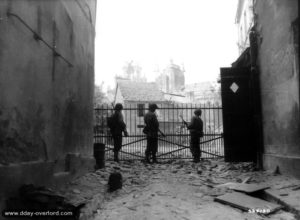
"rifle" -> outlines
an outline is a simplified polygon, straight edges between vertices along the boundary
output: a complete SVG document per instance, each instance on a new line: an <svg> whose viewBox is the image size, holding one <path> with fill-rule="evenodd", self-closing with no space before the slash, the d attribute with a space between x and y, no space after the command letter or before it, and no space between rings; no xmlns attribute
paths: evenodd
<svg viewBox="0 0 300 220"><path fill-rule="evenodd" d="M163 137L167 137L166 136L159 128L158 130Z"/></svg>
<svg viewBox="0 0 300 220"><path fill-rule="evenodd" d="M179 115L179 116L182 120L183 122L186 126L187 128L188 124L185 120L184 120L182 115Z"/></svg>
<svg viewBox="0 0 300 220"><path fill-rule="evenodd" d="M166 137L166 135L158 128L159 133L164 137ZM146 125L143 130L143 133L146 134L148 133L148 129L146 130L145 131Z"/></svg>

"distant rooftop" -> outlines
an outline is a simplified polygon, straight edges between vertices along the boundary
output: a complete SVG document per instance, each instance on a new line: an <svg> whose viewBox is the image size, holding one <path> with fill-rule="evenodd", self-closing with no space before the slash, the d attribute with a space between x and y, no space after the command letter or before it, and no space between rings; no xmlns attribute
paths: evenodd
<svg viewBox="0 0 300 220"><path fill-rule="evenodd" d="M190 84L185 85L185 90L186 92L191 91L209 91L212 89L210 88L215 88L217 86L217 82L211 81L205 81L207 82L202 82Z"/></svg>
<svg viewBox="0 0 300 220"><path fill-rule="evenodd" d="M135 101L156 102L160 102L165 101L163 93L159 90L157 85L153 82L154 83L140 82L136 82L128 80L117 80L117 85L120 90L124 100L129 101Z"/></svg>

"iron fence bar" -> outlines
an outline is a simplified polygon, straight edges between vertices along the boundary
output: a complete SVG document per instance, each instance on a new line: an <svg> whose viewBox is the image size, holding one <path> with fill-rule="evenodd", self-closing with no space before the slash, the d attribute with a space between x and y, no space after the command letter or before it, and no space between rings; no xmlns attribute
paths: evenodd
<svg viewBox="0 0 300 220"><path fill-rule="evenodd" d="M168 154L172 154L171 153L185 149L189 149L191 147L182 145L175 143L172 144L179 146L179 147L183 147L182 148L172 151L162 154L158 155L157 157L163 156ZM215 154L202 150L200 151L211 155L213 155L219 157L224 157L216 154ZM212 141L222 138L223 137L219 137L217 138L206 141L202 142L199 143L202 144ZM171 143L172 142L170 142L166 140L164 140L160 138L158 138L159 140Z"/></svg>
<svg viewBox="0 0 300 220"><path fill-rule="evenodd" d="M193 111L200 105L192 104L180 103L178 104L160 104L160 125L162 125L166 138L162 139L159 135L159 152L163 153L157 157L162 157L165 155L172 154L168 158L178 157L183 158L192 158L189 149L188 144L190 140L190 135L188 130L184 127L182 127L182 123L177 116L181 113L188 122L193 115ZM205 132L201 147L207 151L200 150L205 154L205 158L222 157L224 153L223 146L223 133L220 132L222 127L219 117L223 117L219 114L223 108L207 103L207 106L205 103L199 106L203 111L204 132ZM125 119L131 134L125 140L123 146L127 146L129 152L123 152L130 155L134 158L135 157L141 158L143 143L146 139L146 135L142 134L140 129L144 123L141 117L138 116L138 109L136 105L129 102L124 108ZM99 108L95 108L95 114L98 119L94 127L94 141L106 143L112 146L112 137L106 124L104 121L107 118L109 111L114 111L106 105ZM111 157L111 153L109 149L107 156ZM132 157L125 157L129 159ZM177 150L171 150L175 148ZM217 155L216 153L220 154L222 155Z"/></svg>
<svg viewBox="0 0 300 220"><path fill-rule="evenodd" d="M120 152L125 153L123 154L128 154L132 156L141 157L139 158L144 158L144 156L142 156L128 152L120 150ZM113 151L113 148L111 147L106 146L107 149L108 147L109 151Z"/></svg>
<svg viewBox="0 0 300 220"><path fill-rule="evenodd" d="M175 121L175 109L174 111L175 107L172 112L172 120ZM172 130L174 133L174 127L175 125L174 124L176 123L172 123ZM174 140L174 136L171 136L172 143ZM173 108L175 106L174 104Z"/></svg>
<svg viewBox="0 0 300 220"><path fill-rule="evenodd" d="M209 127L209 132L211 132L211 116L210 111L211 113L211 109L209 109L208 108L208 113ZM207 150L211 151L211 147L209 143L208 147L210 148ZM208 102L208 104L209 108L211 107L210 104L210 102Z"/></svg>
<svg viewBox="0 0 300 220"><path fill-rule="evenodd" d="M134 120L134 125L138 124L137 123L137 119L136 115L137 117L137 112L133 115L135 115ZM134 130L135 130L134 132L136 135L137 131L137 126L134 126ZM136 152L137 150L137 146L135 143L134 148ZM137 138L133 138L136 140L137 140Z"/></svg>
<svg viewBox="0 0 300 220"><path fill-rule="evenodd" d="M159 157L174 153L174 152L178 152L185 149L189 149L189 147L182 147L182 148L175 150L165 153L158 155L157 158L159 158ZM202 150L200 151L203 153L204 153L218 157L222 158L224 156L219 155L209 152Z"/></svg>
<svg viewBox="0 0 300 220"><path fill-rule="evenodd" d="M172 110L176 109L181 110L195 110L195 107L186 107L188 108L182 107L175 108L167 107L161 107L160 110L169 110L167 109ZM204 107L202 107L200 106L201 109L222 109L222 107L205 107L205 105L204 103ZM124 107L123 110L138 110L138 108L128 108ZM95 110L107 110L111 110L111 108L106 108L108 109L104 108L105 109L96 107Z"/></svg>
<svg viewBox="0 0 300 220"><path fill-rule="evenodd" d="M139 142L144 141L142 140L146 140L146 138L143 138L143 139L132 141L134 142L125 143L127 144L122 145L122 147L125 146Z"/></svg>
<svg viewBox="0 0 300 220"><path fill-rule="evenodd" d="M171 136L181 136L188 137L191 135L189 134L184 134L180 135L176 134L165 134L166 137ZM223 133L218 133L220 134L215 133L217 134L204 134L204 136L209 136L207 137L213 136L211 137L216 136L223 136ZM113 136L109 135L96 135L94 136L95 138L98 137L110 138ZM134 137L146 137L146 135L131 135L127 136L127 138ZM121 136L124 137L126 138L126 136Z"/></svg>
<svg viewBox="0 0 300 220"><path fill-rule="evenodd" d="M169 140L161 139L159 136L158 139L159 140L172 144L180 146L184 146L185 145L180 145L176 143L168 141ZM223 137L222 136L212 139L201 142L199 143L202 144L207 143L212 141L217 140Z"/></svg>
<svg viewBox="0 0 300 220"><path fill-rule="evenodd" d="M217 113L217 122L218 126L217 129L220 129L220 119L219 121L220 114L220 110L218 110ZM218 145L218 149L220 152L221 148L220 150L221 146L221 142L219 139L217 143ZM220 132L219 130L218 132Z"/></svg>

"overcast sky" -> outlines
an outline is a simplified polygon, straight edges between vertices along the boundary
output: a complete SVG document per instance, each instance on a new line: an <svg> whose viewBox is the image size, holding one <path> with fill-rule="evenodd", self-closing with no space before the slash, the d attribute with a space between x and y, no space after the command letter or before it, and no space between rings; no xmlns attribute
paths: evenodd
<svg viewBox="0 0 300 220"><path fill-rule="evenodd" d="M219 74L219 68L229 66L238 57L237 40L237 31L234 22L237 4L237 0L119 0L97 0L97 7L96 36L95 60L95 83L99 85L103 80L106 85L114 86L114 76L122 74L122 68L127 62L132 60L137 63L143 68L141 72L147 76L148 81L153 81L157 75L153 72L158 66L161 71L169 63L171 59L178 65L184 64L186 72L185 75L186 83L192 83L210 80L216 80Z"/></svg>

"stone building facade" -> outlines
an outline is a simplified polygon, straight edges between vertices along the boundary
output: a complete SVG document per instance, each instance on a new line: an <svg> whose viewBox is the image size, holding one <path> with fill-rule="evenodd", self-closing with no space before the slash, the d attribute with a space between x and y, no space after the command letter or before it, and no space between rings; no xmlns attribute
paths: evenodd
<svg viewBox="0 0 300 220"><path fill-rule="evenodd" d="M266 169L274 169L278 166L281 172L293 175L300 178L300 100L299 61L299 35L298 0L263 0L256 1L254 5L256 38L258 46L258 53L257 62L261 92L262 107L263 127L263 164Z"/></svg>
<svg viewBox="0 0 300 220"><path fill-rule="evenodd" d="M161 74L157 77L156 82L158 85L160 90L164 92L171 93L180 93L184 88L185 83L185 79L184 72L185 72L184 68L179 66L179 65L173 63L173 61L171 61L169 65L165 68Z"/></svg>
<svg viewBox="0 0 300 220"><path fill-rule="evenodd" d="M94 79L94 48L96 5L96 0L45 0L41 1L25 0L0 0L0 7L0 147L0 198L14 191L20 184L29 183L49 185L55 173L71 172L73 159L77 161L77 168L82 167L84 162L80 159L92 156L93 134L93 101Z"/></svg>

